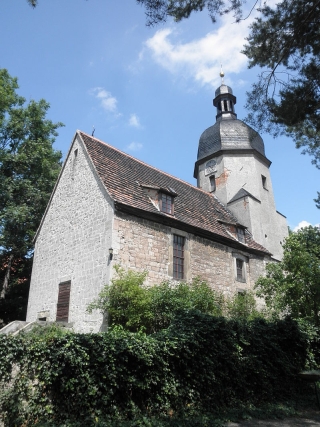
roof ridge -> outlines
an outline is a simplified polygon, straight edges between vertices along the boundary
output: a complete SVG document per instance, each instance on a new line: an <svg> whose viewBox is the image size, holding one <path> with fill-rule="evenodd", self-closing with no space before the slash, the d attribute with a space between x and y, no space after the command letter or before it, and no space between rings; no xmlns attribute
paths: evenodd
<svg viewBox="0 0 320 427"><path fill-rule="evenodd" d="M80 130L76 131L85 135L90 138L95 140L102 144L106 145L110 148L146 166L149 168L156 170L156 171L166 175L169 177L181 182L184 184L186 184L194 189L199 191L209 196L211 195L211 194L204 190L190 183L168 173L149 164L148 164L141 160L136 158L137 157L132 156L117 148L99 139Z"/></svg>
<svg viewBox="0 0 320 427"><path fill-rule="evenodd" d="M150 215L157 214L155 221L163 223L163 213L159 216L159 211L141 188L141 184L137 186L138 180L145 184L154 184L158 181L159 186L165 185L177 190L178 194L174 217L168 216L164 223L176 226L176 221L189 227L195 227L206 233L212 233L233 242L234 238L230 239L225 227L219 220L233 221L237 219L232 213L221 201L217 196L150 165L97 138L77 129L77 136L82 140L99 178L114 201L119 203L118 209L128 208L129 213L136 209L148 219ZM266 251L263 247L253 240L248 246L251 250Z"/></svg>

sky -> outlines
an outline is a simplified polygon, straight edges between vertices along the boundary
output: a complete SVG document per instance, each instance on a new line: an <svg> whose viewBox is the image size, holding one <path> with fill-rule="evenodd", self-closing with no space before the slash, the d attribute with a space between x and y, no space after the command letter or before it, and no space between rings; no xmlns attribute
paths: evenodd
<svg viewBox="0 0 320 427"><path fill-rule="evenodd" d="M25 0L1 0L0 53L0 68L6 68L11 75L18 78L19 92L27 101L44 99L51 104L47 117L55 122L64 122L54 146L66 156L76 130L78 129L91 134L94 126L94 136L143 161L190 183L196 185L193 173L199 138L203 131L215 123L216 111L212 104L215 90L222 83L219 74L222 63L226 83L237 97L236 112L240 120L246 117L246 93L256 79L260 69L247 69L247 58L241 53L253 14L238 25L231 16L225 16L213 25L206 11L192 15L189 19L179 23L170 20L155 27L146 27L145 9L132 0L39 0L38 8L32 9ZM313 200L320 189L320 171L312 165L310 156L301 154L291 139L261 134L265 142L266 156L273 162L270 169L277 210L287 217L288 224L293 230L304 224L317 225L320 221L320 212Z"/></svg>

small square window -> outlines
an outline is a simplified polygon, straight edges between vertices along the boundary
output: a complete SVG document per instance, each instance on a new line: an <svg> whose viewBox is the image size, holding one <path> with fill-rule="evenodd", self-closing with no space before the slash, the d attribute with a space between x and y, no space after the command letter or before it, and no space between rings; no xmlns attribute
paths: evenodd
<svg viewBox="0 0 320 427"><path fill-rule="evenodd" d="M160 205L160 211L165 213L173 215L173 207L174 209L173 202L173 198L171 195L164 193L160 193L160 201L159 199Z"/></svg>

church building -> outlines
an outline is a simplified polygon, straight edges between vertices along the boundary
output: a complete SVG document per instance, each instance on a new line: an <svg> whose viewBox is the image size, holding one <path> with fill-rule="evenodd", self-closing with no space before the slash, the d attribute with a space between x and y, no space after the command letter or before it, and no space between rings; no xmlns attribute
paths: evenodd
<svg viewBox="0 0 320 427"><path fill-rule="evenodd" d="M276 211L269 168L271 163L265 155L264 143L258 133L236 117L235 110L236 99L230 87L223 84L216 91L213 103L217 110L216 123L203 132L200 138L194 176L197 180L197 187L159 170L81 131L77 131L35 238L35 250L27 316L28 323L36 320L65 321L73 324L75 331L94 332L104 329L103 316L98 311L88 315L86 308L115 274L113 267L116 263L127 269L148 271L147 284L152 285L165 280L176 281L188 281L195 277L203 278L215 289L227 295L252 289L258 277L264 273L266 262L282 259L282 241L287 235L286 218Z"/></svg>

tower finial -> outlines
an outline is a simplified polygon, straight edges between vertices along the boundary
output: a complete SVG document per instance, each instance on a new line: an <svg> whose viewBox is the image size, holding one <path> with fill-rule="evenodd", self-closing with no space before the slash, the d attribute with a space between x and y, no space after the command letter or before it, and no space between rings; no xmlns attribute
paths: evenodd
<svg viewBox="0 0 320 427"><path fill-rule="evenodd" d="M222 63L221 66L220 74L221 80L221 85L225 84L224 83L224 73L222 69Z"/></svg>

